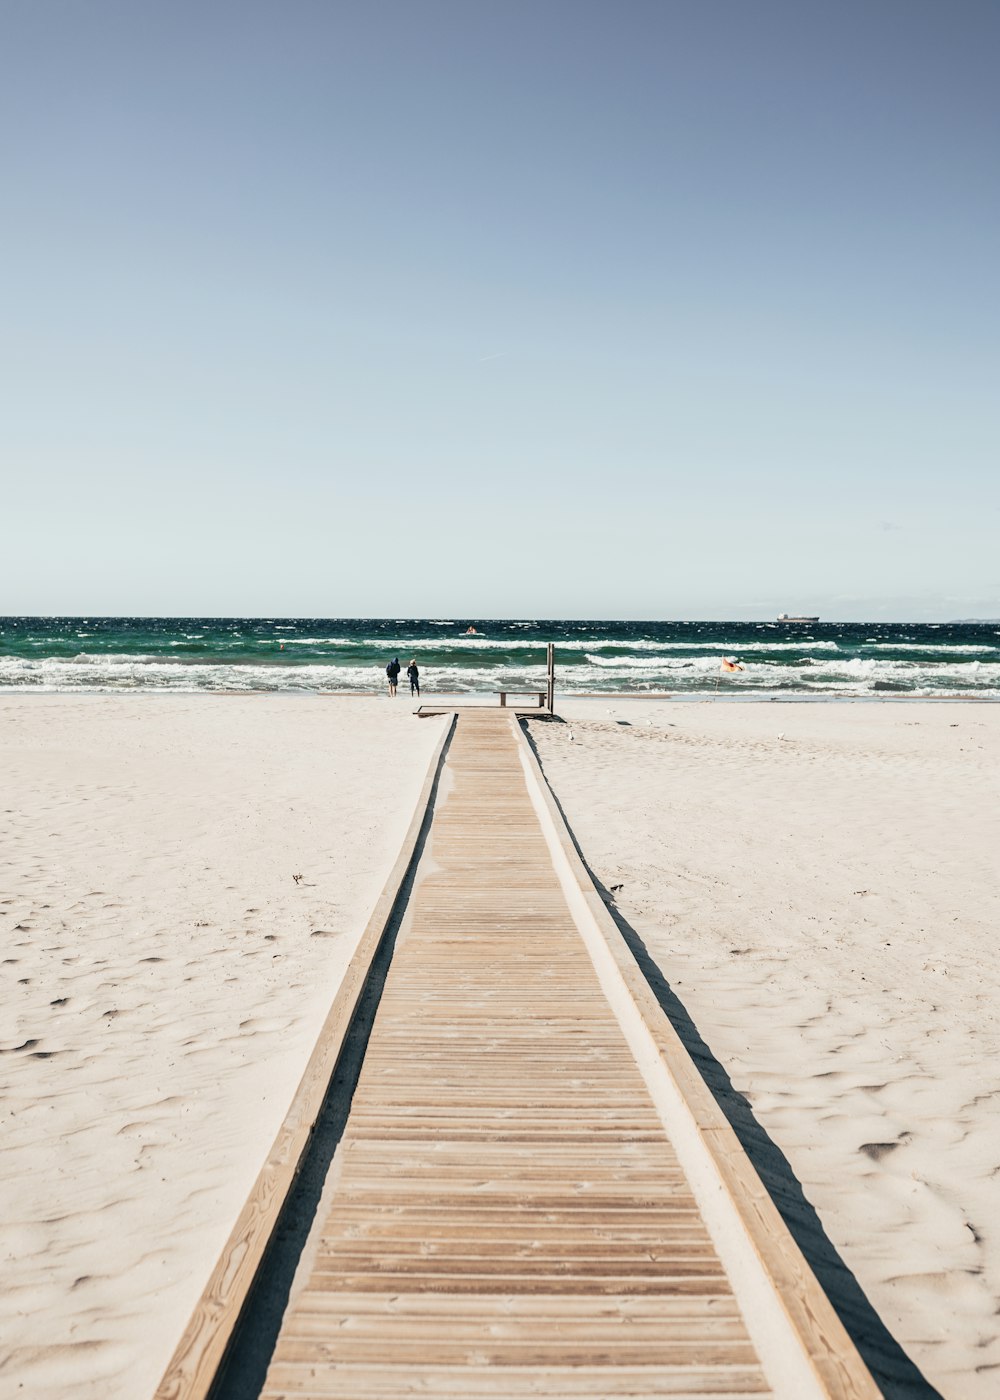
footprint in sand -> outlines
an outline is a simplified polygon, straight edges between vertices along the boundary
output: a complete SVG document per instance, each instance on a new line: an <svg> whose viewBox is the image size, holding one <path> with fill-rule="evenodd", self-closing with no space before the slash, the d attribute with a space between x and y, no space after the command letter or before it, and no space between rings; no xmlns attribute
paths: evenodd
<svg viewBox="0 0 1000 1400"><path fill-rule="evenodd" d="M876 1143L876 1142L861 1144L858 1150L875 1161L880 1161L889 1155L902 1145L903 1139L899 1141Z"/></svg>
<svg viewBox="0 0 1000 1400"><path fill-rule="evenodd" d="M130 1136L140 1135L151 1131L155 1125L151 1122L143 1120L136 1120L123 1125L123 1126L117 1130L117 1135L121 1136L125 1135Z"/></svg>
<svg viewBox="0 0 1000 1400"><path fill-rule="evenodd" d="M280 1018L248 1018L240 1023L240 1031L262 1032L267 1033L286 1030L291 1024L291 1020Z"/></svg>

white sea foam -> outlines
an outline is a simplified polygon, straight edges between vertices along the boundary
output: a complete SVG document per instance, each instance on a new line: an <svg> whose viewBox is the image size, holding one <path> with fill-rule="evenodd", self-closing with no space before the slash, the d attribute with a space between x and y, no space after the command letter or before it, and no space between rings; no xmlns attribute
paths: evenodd
<svg viewBox="0 0 1000 1400"><path fill-rule="evenodd" d="M386 685L382 666L363 665L339 666L318 663L302 666L289 666L166 661L158 658L90 657L83 665L78 659L48 659L0 658L0 685L16 685L51 691L93 689L151 688L176 691L227 690L294 691L308 690L379 691ZM507 687L507 677L502 668L481 668L461 666L434 671L433 682L436 689L461 691ZM545 668L518 668L517 678L534 689L544 686Z"/></svg>
<svg viewBox="0 0 1000 1400"><path fill-rule="evenodd" d="M814 650L836 652L840 649L836 642L827 640L816 642L749 642L740 647L730 642L698 641L674 641L666 642L644 639L606 639L583 637L556 643L557 657L560 651L624 651L668 654L672 653L707 652L720 656L758 651L787 651L801 654ZM545 641L507 638L470 637L462 635L447 640L442 649L520 651L544 651ZM434 643L421 638L405 638L393 640L367 638L361 641L344 644L383 651L397 649L434 651Z"/></svg>
<svg viewBox="0 0 1000 1400"><path fill-rule="evenodd" d="M672 657L664 655L637 657L603 657L593 653L586 653L586 660L590 666L610 671L620 671L624 674L629 674L637 670L653 673L662 673L689 670L718 670L722 655Z"/></svg>
<svg viewBox="0 0 1000 1400"><path fill-rule="evenodd" d="M439 644L441 650L463 649L474 650L533 650L543 653L546 642L515 639L493 639L479 636L471 637L462 635L444 640ZM379 652L408 650L414 653L422 650L434 652L435 642L422 638L404 638L389 640L385 638L373 639L369 638L352 644L360 647L371 648Z"/></svg>
<svg viewBox="0 0 1000 1400"><path fill-rule="evenodd" d="M164 664L171 666L186 664L183 660L174 661L167 661L153 654L133 653L91 653L81 652L70 658L53 658L52 660L74 665L99 664L106 662L120 662L124 664L149 664L162 660ZM47 664L47 660L43 660L40 664Z"/></svg>
<svg viewBox="0 0 1000 1400"><path fill-rule="evenodd" d="M816 650L828 652L840 652L840 646L838 642L830 640L821 640L817 641L806 639L792 642L773 642L765 641L745 643L733 650L740 653L759 651L771 652L780 651L798 652L799 653Z"/></svg>
<svg viewBox="0 0 1000 1400"><path fill-rule="evenodd" d="M838 643L830 640L785 642L755 641L738 645L730 641L675 641L665 642L645 640L632 641L624 640L605 641L600 639L578 643L580 646L590 648L595 651L622 650L664 653L678 652L682 653L695 652L708 653L717 657L748 654L755 652L792 652L800 654L814 650L837 653L840 649Z"/></svg>
<svg viewBox="0 0 1000 1400"><path fill-rule="evenodd" d="M750 642L740 645L730 642L704 640L700 641L660 641L644 639L616 639L608 640L590 637L557 644L557 655L560 646L591 651L635 651L661 653L711 652L720 656L738 654L756 651L770 652L785 651L801 653L816 650L838 652L838 642L826 640L811 642L806 640L794 642Z"/></svg>
<svg viewBox="0 0 1000 1400"><path fill-rule="evenodd" d="M356 642L346 638L282 638L277 644L285 646L320 646L345 647L374 644ZM273 647L276 643L276 639L270 638L257 638L257 645Z"/></svg>
<svg viewBox="0 0 1000 1400"><path fill-rule="evenodd" d="M564 692L595 690L605 693L665 690L687 693L798 691L873 695L885 688L921 695L945 695L966 689L985 696L1000 696L1000 662L985 660L934 662L885 657L826 657L799 664L746 656L743 672L721 675L717 652L698 655L657 654L604 656L589 652L583 662L557 664L557 688ZM339 664L332 658L301 665L287 664L286 655L267 664L192 661L174 656L81 653L71 658L0 657L0 685L51 691L153 689L180 692L233 690L274 692L289 691L384 692L385 678L381 664ZM544 665L527 657L518 662L493 661L488 649L446 666L424 665L422 677L424 693L540 689L545 683Z"/></svg>
<svg viewBox="0 0 1000 1400"><path fill-rule="evenodd" d="M1000 651L1000 647L988 645L972 645L946 644L933 642L924 644L920 643L866 642L866 648L897 652L906 651L928 652L935 656L953 654L994 654Z"/></svg>

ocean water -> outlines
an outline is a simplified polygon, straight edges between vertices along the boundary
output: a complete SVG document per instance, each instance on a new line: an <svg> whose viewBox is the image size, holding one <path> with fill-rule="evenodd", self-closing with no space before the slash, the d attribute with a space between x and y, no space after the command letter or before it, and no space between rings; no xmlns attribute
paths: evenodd
<svg viewBox="0 0 1000 1400"><path fill-rule="evenodd" d="M385 663L397 654L404 666L416 656L425 693L462 693L545 688L545 642L556 643L557 690L566 693L713 695L971 696L1000 699L1000 624L840 624L418 619L33 618L0 617L0 686L49 692L133 690L362 693L385 689ZM719 667L724 656L739 658L744 670L725 674Z"/></svg>

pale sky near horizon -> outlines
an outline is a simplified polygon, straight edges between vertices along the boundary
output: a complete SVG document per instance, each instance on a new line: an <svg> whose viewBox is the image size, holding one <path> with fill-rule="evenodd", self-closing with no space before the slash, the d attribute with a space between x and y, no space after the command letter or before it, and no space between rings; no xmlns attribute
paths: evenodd
<svg viewBox="0 0 1000 1400"><path fill-rule="evenodd" d="M1000 616L1000 259L1000 5L988 0L381 0L0 0L0 366L0 455L5 527L0 569L0 613L769 618L781 610L871 620Z"/></svg>

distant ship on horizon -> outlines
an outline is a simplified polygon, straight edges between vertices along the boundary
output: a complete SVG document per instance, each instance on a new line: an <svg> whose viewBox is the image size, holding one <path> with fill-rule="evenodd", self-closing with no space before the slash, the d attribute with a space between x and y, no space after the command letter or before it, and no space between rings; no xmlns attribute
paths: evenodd
<svg viewBox="0 0 1000 1400"><path fill-rule="evenodd" d="M794 616L786 613L778 614L777 621L787 623L809 624L816 623L820 620L818 616Z"/></svg>

